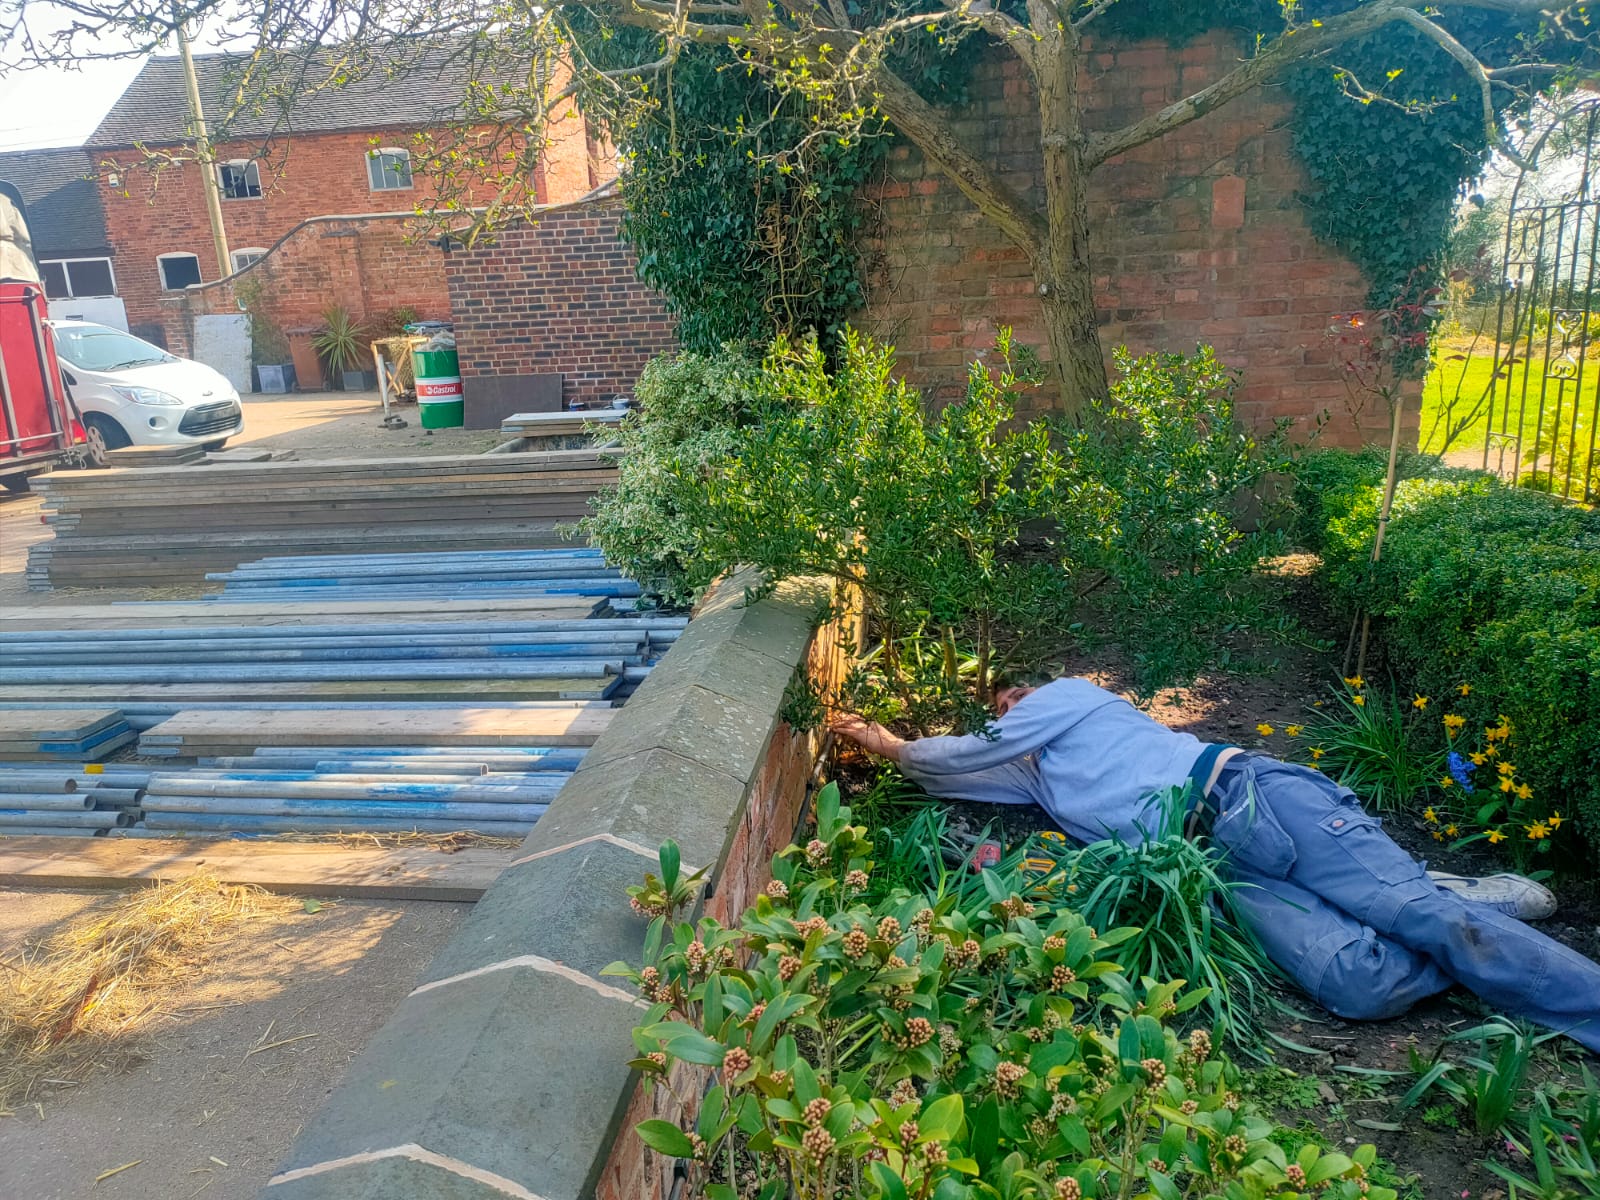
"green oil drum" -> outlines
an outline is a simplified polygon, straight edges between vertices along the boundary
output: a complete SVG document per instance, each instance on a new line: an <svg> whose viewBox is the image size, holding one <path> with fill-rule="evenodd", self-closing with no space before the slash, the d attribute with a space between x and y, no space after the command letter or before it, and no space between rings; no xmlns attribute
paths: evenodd
<svg viewBox="0 0 1600 1200"><path fill-rule="evenodd" d="M459 427L464 424L463 395L457 352L453 347L432 349L417 348L413 352L414 379L422 427L428 429Z"/></svg>

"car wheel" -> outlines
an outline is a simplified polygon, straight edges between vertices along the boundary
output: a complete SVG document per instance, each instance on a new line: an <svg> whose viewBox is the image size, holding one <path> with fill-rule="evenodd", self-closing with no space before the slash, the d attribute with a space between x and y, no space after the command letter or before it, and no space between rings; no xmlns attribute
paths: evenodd
<svg viewBox="0 0 1600 1200"><path fill-rule="evenodd" d="M131 445L131 441L120 425L110 418L98 413L84 415L86 439L98 431L105 450L121 449Z"/></svg>
<svg viewBox="0 0 1600 1200"><path fill-rule="evenodd" d="M104 430L97 424L85 422L84 427L85 439L82 454L83 465L87 469L103 469L109 465L108 452L109 448Z"/></svg>

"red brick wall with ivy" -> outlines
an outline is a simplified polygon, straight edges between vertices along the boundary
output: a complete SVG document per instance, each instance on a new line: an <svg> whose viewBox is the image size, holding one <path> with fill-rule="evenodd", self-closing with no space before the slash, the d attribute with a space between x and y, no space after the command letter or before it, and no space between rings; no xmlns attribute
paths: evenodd
<svg viewBox="0 0 1600 1200"><path fill-rule="evenodd" d="M656 355L675 349L674 324L658 296L636 278L634 254L619 238L620 205L610 201L547 214L536 223L504 230L489 244L450 250L446 267L462 377L553 372L564 373L563 401L605 404L618 394L630 393L644 365Z"/></svg>
<svg viewBox="0 0 1600 1200"><path fill-rule="evenodd" d="M1310 185L1290 147L1288 98L1274 88L1252 94L1164 138L1110 161L1093 174L1090 194L1093 263L1103 345L1143 351L1189 351L1203 341L1246 374L1239 395L1240 418L1260 424L1290 417L1303 437L1323 410L1331 413L1324 440L1351 444L1359 439L1347 412L1347 394L1325 333L1334 315L1363 308L1368 284L1353 263L1314 239L1295 194ZM992 343L997 327L1012 325L1019 341L1044 350L1045 338L1033 279L1023 255L908 143L892 149L886 176L870 198L880 209L881 225L869 248L870 304L861 324L896 346L907 378L945 398L959 395L966 360ZM1153 41L1092 47L1084 90L1089 129L1117 128L1205 86L1239 61L1241 51L1219 34L1179 47ZM998 55L981 63L973 75L969 103L955 113L956 132L966 146L983 151L1009 184L1043 204L1035 95L1018 59Z"/></svg>

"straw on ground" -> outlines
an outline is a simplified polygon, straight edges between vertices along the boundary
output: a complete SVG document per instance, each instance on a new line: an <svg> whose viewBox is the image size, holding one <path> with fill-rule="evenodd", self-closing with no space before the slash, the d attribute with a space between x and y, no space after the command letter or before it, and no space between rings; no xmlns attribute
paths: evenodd
<svg viewBox="0 0 1600 1200"><path fill-rule="evenodd" d="M213 947L225 941L238 923L303 909L298 899L272 895L258 888L225 884L202 872L178 881L162 882L97 909L9 961L10 970L0 972L0 1113L19 1103L31 1103L44 1080L69 1081L80 1078L112 1052L124 1048L177 986L191 984Z"/></svg>

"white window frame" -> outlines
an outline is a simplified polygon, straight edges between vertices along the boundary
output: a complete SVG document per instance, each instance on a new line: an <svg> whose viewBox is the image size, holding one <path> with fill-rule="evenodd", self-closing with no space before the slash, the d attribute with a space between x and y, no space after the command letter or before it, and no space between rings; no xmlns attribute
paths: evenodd
<svg viewBox="0 0 1600 1200"><path fill-rule="evenodd" d="M204 282L202 269L198 255L192 252L166 252L157 255L158 278L162 291L170 292L181 291ZM186 285L182 287L168 287L165 271L163 264L165 260L179 258L194 259L196 267L196 273L199 277L195 284Z"/></svg>
<svg viewBox="0 0 1600 1200"><path fill-rule="evenodd" d="M414 186L414 176L409 149L398 147L380 147L367 152L365 161L369 190L374 192L411 190ZM389 172L387 156L397 157L403 160L405 168L405 182L392 185L378 183L380 179L387 179Z"/></svg>
<svg viewBox="0 0 1600 1200"><path fill-rule="evenodd" d="M267 256L268 249L260 247L246 247L230 251L230 264L233 274L244 270L255 262L259 261ZM239 258L246 255L251 256L247 262L241 263Z"/></svg>
<svg viewBox="0 0 1600 1200"><path fill-rule="evenodd" d="M41 271L46 263L58 264L62 266L68 290L67 296L60 298L91 298L87 295L81 295L73 289L70 266L74 263L103 263L110 277L112 290L104 295L117 296L114 263L110 257L102 256L40 259ZM103 295L95 292L94 296Z"/></svg>
<svg viewBox="0 0 1600 1200"><path fill-rule="evenodd" d="M237 159L217 163L216 168L220 197L225 202L261 199L263 192L258 161L253 159ZM230 195L227 185L223 177L224 169L242 168L247 195ZM252 184L252 175L255 194L247 194Z"/></svg>

